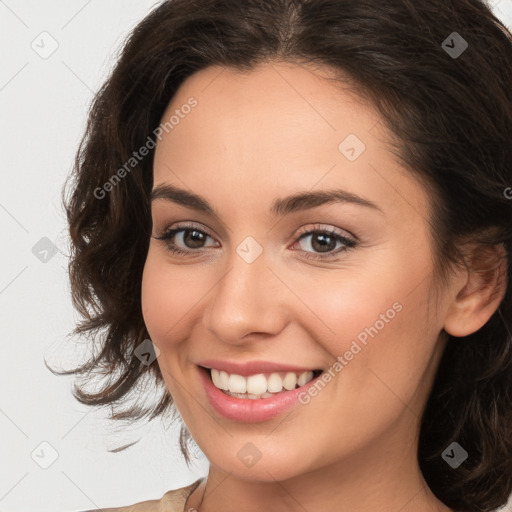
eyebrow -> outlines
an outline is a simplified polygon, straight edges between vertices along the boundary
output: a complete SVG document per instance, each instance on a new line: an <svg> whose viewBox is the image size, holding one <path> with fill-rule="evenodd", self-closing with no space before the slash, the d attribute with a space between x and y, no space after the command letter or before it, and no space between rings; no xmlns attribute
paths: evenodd
<svg viewBox="0 0 512 512"><path fill-rule="evenodd" d="M284 216L296 212L309 209L326 204L339 203L348 203L366 207L384 213L378 205L366 199L344 190L340 189L323 191L313 191L299 192L284 198L276 199L271 206L270 211L273 216ZM174 202L183 206L220 218L218 214L203 197L189 191L167 184L160 184L152 190L150 198L151 202L158 199L163 199Z"/></svg>

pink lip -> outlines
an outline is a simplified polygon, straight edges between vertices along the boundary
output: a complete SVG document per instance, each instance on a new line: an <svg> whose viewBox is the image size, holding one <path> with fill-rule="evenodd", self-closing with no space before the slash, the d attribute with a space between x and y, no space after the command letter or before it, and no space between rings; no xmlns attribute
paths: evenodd
<svg viewBox="0 0 512 512"><path fill-rule="evenodd" d="M230 420L246 423L253 423L266 421L275 417L301 402L297 399L301 393L307 393L308 388L314 385L321 375L312 380L305 385L293 390L282 392L272 397L261 399L243 399L230 396L214 386L210 378L208 370L198 367L198 371L204 387L207 396L214 410L219 414Z"/></svg>
<svg viewBox="0 0 512 512"><path fill-rule="evenodd" d="M278 363L262 361L252 361L244 363L239 363L217 360L204 360L196 363L197 365L209 368L213 368L227 372L231 374L235 374L243 376L247 376L262 373L285 372L294 372L298 373L321 368L305 368L297 366L283 365Z"/></svg>

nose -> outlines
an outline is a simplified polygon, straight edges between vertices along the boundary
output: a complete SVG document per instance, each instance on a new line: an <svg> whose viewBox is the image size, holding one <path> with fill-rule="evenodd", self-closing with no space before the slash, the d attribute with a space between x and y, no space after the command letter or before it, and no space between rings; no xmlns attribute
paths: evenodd
<svg viewBox="0 0 512 512"><path fill-rule="evenodd" d="M203 311L203 324L218 339L228 344L238 345L264 338L273 337L283 330L289 319L286 304L286 288L267 264L264 251L256 260L248 263L235 250L227 263L225 272L208 296L209 300L207 306Z"/></svg>

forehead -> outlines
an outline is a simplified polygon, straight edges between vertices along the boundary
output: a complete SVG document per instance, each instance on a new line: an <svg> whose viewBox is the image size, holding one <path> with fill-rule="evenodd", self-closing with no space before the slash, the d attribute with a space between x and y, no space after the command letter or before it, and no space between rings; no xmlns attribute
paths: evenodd
<svg viewBox="0 0 512 512"><path fill-rule="evenodd" d="M286 145L287 152L295 146L302 158L306 155L301 150L306 136L312 144L324 139L323 150L329 144L338 155L338 142L350 131L362 139L382 120L370 104L354 93L342 82L328 81L334 74L327 68L313 68L308 66L283 63L263 63L252 70L242 72L234 69L215 66L209 67L193 74L183 83L171 101L162 120L167 119L193 96L198 102L191 115L172 130L176 141L187 132L187 126L193 124L195 133L204 135L199 125L207 125L210 130L207 139L213 143L220 144L234 140L238 142L247 135L257 137L257 141L245 139L247 144L256 144L263 149L271 148L275 151Z"/></svg>
<svg viewBox="0 0 512 512"><path fill-rule="evenodd" d="M244 188L250 185L267 191L274 199L276 186L282 193L342 186L349 191L389 203L388 208L393 209L408 196L414 197L419 209L428 209L425 192L387 147L388 134L377 111L345 85L326 79L335 76L328 68L315 68L285 63L265 63L248 72L215 66L204 69L190 76L179 88L162 118L163 123L174 114L180 114L179 122L157 143L154 168L154 184L170 182L180 186L184 183L206 194L223 186L226 190L226 200L235 200L228 194L230 186ZM193 109L182 108L193 97L198 103Z"/></svg>

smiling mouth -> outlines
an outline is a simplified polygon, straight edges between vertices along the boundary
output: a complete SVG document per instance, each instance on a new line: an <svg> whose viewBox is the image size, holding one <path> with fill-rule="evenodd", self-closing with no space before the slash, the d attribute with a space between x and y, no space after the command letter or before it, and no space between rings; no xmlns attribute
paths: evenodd
<svg viewBox="0 0 512 512"><path fill-rule="evenodd" d="M320 369L301 372L282 372L262 373L245 376L230 373L212 368L199 367L208 374L209 378L215 387L227 395L238 398L247 399L264 399L302 387L320 375L324 371Z"/></svg>

